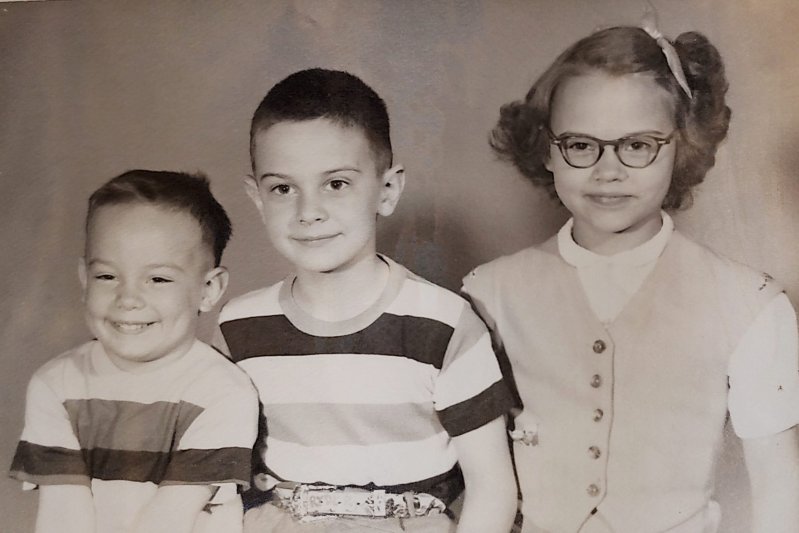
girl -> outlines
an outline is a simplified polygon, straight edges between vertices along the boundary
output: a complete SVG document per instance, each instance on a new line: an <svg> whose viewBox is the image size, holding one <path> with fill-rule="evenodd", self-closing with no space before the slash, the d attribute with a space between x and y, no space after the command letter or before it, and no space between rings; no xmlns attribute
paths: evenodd
<svg viewBox="0 0 799 533"><path fill-rule="evenodd" d="M797 531L799 527L799 443L794 427L799 420L796 316L781 288L769 277L720 256L677 232L667 212L688 204L691 190L714 164L716 148L726 135L731 112L724 102L727 85L719 52L701 33L683 33L671 44L650 25L645 29L618 26L588 36L567 49L534 84L524 100L503 106L491 146L534 183L558 198L573 216L557 234L542 244L480 266L464 279L464 287L509 358L523 409L515 416L514 453L523 502L524 532L640 533L645 532L706 533L717 531L721 512L712 498L712 473L728 411L743 446L752 488L755 532Z"/></svg>

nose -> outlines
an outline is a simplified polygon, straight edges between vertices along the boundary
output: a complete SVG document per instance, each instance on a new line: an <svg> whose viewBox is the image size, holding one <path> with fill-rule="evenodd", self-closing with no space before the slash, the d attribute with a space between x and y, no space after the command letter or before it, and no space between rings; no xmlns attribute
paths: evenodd
<svg viewBox="0 0 799 533"><path fill-rule="evenodd" d="M141 296L139 289L129 282L120 282L117 288L116 297L116 304L120 309L131 310L142 308L144 304L143 298Z"/></svg>
<svg viewBox="0 0 799 533"><path fill-rule="evenodd" d="M593 179L600 181L618 181L626 179L627 175L627 168L621 163L613 146L605 146L603 151L599 159L593 168Z"/></svg>
<svg viewBox="0 0 799 533"><path fill-rule="evenodd" d="M315 193L307 193L301 195L298 201L297 212L297 218L300 223L304 225L309 225L314 223L323 221L327 219L327 213L324 207L322 199Z"/></svg>

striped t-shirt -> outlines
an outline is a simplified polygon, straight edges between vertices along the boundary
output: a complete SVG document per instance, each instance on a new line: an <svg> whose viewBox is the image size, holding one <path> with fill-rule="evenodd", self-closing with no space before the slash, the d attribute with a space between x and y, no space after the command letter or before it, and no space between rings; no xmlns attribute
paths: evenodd
<svg viewBox="0 0 799 533"><path fill-rule="evenodd" d="M430 488L457 471L457 456L451 439L480 427L505 413L511 404L486 328L463 298L416 276L388 258L381 256L390 267L389 281L377 302L355 318L338 322L321 321L303 312L291 298L292 277L265 289L254 291L228 302L220 314L221 329L233 359L250 375L260 394L267 427L264 462L271 475L279 480L432 492Z"/></svg>
<svg viewBox="0 0 799 533"><path fill-rule="evenodd" d="M152 498L159 486L181 484L204 484L218 486L207 512L201 514L193 531L241 531L241 505L235 486L249 486L251 450L256 437L258 414L257 394L245 374L218 352L198 340L180 359L148 372L133 373L122 370L113 364L98 341L92 341L65 353L47 363L36 372L29 383L26 405L25 426L9 473L30 489L38 485L85 485L90 487L94 499L96 532L128 531L141 510Z"/></svg>

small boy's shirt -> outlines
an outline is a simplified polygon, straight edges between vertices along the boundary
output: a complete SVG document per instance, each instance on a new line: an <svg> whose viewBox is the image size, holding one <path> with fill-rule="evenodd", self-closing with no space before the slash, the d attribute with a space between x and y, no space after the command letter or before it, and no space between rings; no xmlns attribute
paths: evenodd
<svg viewBox="0 0 799 533"><path fill-rule="evenodd" d="M742 438L753 438L775 434L799 422L799 347L795 312L786 295L781 293L765 306L743 336L731 355L728 370L730 389L728 401L731 419L737 435ZM609 256L599 255L578 245L572 236L573 218L566 222L557 235L558 249L562 258L575 268L590 306L600 321L606 325L612 323L639 289L654 268L674 232L674 222L666 212L662 212L662 227L655 236L633 249Z"/></svg>
<svg viewBox="0 0 799 533"><path fill-rule="evenodd" d="M387 487L435 493L434 485L456 474L457 455L451 437L469 432L504 414L511 407L511 399L500 372L487 329L462 297L419 278L385 256L390 270L389 280L379 300L367 310L352 319L336 322L321 321L303 312L291 298L292 277L265 289L255 291L230 301L220 313L221 329L233 359L249 374L258 388L268 428L263 461L275 479L308 483Z"/></svg>
<svg viewBox="0 0 799 533"><path fill-rule="evenodd" d="M132 373L118 368L108 357L99 341L91 341L59 356L39 369L29 383L26 404L25 426L9 474L24 483L25 489L41 485L85 485L91 488L96 510L96 532L126 532L160 485L202 484L215 486L214 496L199 518L194 531L241 531L241 513L237 487L249 486L251 449L256 437L258 412L257 395L247 377L221 354L198 340L180 359L148 372Z"/></svg>

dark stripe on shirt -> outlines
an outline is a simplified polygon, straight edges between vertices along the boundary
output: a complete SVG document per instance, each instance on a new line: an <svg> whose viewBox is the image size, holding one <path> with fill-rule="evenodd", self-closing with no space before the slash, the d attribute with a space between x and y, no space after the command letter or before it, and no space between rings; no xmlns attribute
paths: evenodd
<svg viewBox="0 0 799 533"><path fill-rule="evenodd" d="M496 382L476 396L463 402L458 403L439 411L439 417L443 426L452 437L467 433L484 425L509 411L513 407L514 403L512 396L505 382L501 380Z"/></svg>
<svg viewBox="0 0 799 533"><path fill-rule="evenodd" d="M220 326L234 361L239 362L252 357L289 355L293 356L327 354L371 354L406 357L441 369L444 355L454 329L443 322L421 317L391 315L386 313L365 329L356 333L334 337L319 337L307 334L299 330L283 315L250 317L223 322Z"/></svg>
<svg viewBox="0 0 799 533"><path fill-rule="evenodd" d="M247 448L197 449L182 450L170 453L158 452L99 449L77 451L60 448L41 446L23 441L19 444L11 469L11 475L17 479L38 483L40 479L57 476L81 476L85 479L118 480L164 484L235 482L248 487L251 472L251 450Z"/></svg>
<svg viewBox="0 0 799 533"><path fill-rule="evenodd" d="M177 403L162 401L145 404L135 402L92 398L65 400L64 405L72 424L74 433L83 449L105 449L156 452L167 452L178 446L186 430L203 411L202 407L183 401ZM156 428L173 428L172 432L154 429Z"/></svg>
<svg viewBox="0 0 799 533"><path fill-rule="evenodd" d="M18 480L38 483L37 479L41 477L54 476L64 476L81 478L88 482L90 473L81 451L58 447L47 447L25 441L19 441L10 469L10 476Z"/></svg>

